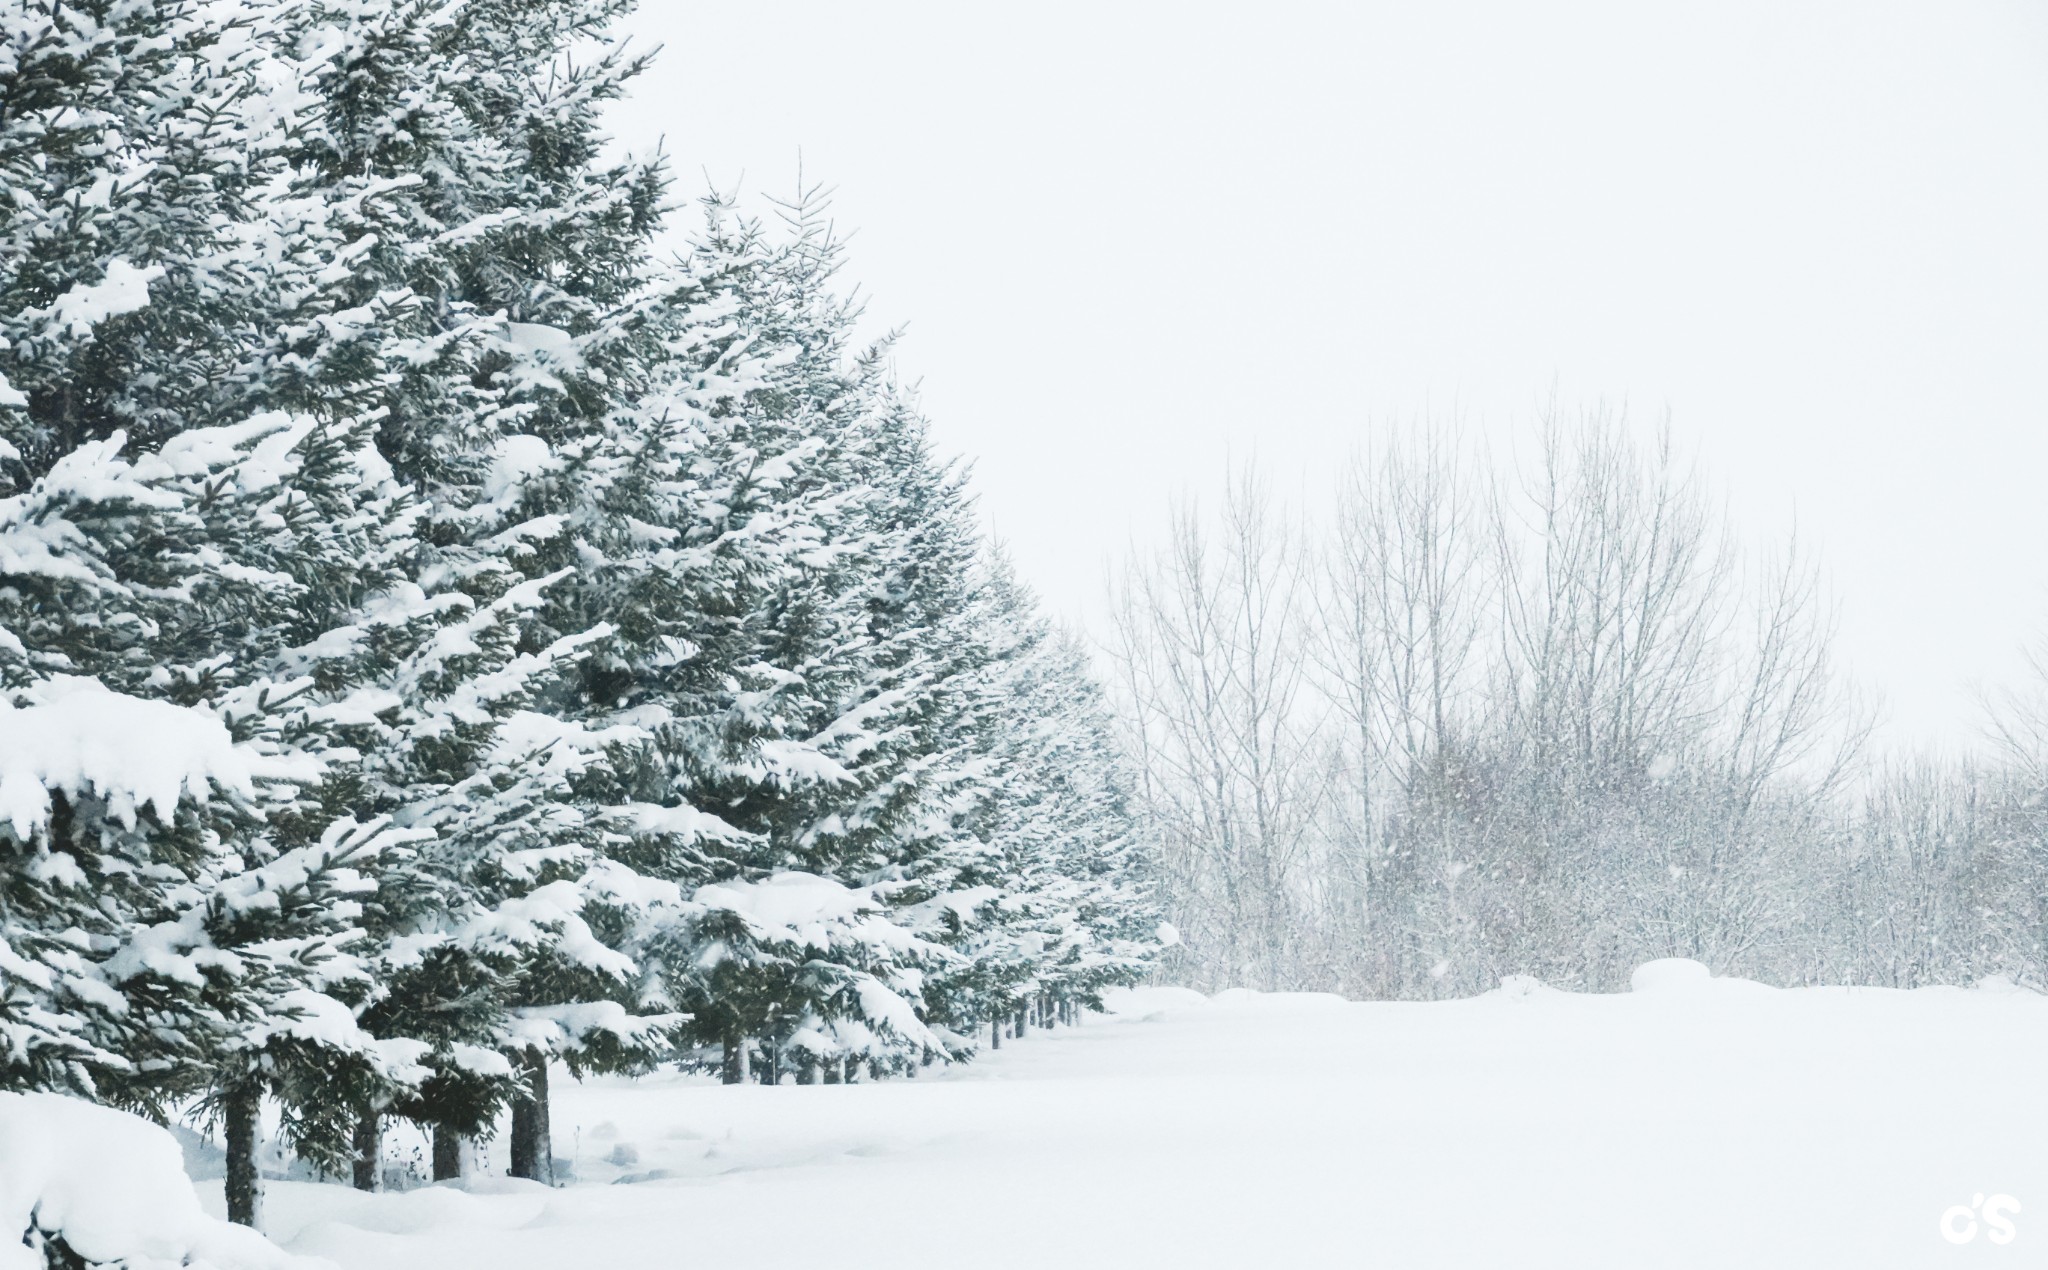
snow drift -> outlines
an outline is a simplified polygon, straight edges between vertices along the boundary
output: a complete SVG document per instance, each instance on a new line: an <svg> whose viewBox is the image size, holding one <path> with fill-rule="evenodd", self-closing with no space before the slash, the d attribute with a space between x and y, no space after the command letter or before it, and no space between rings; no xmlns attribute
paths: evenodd
<svg viewBox="0 0 2048 1270"><path fill-rule="evenodd" d="M59 1239L88 1263L118 1263L131 1270L311 1270L320 1264L286 1254L256 1232L206 1215L184 1171L180 1147L170 1132L132 1115L55 1094L0 1093L0 1270L44 1270L43 1244Z"/></svg>
<svg viewBox="0 0 2048 1270"><path fill-rule="evenodd" d="M684 1249L691 1265L900 1270L920 1247L953 1249L977 1270L1044 1267L1317 1268L1656 1270L1916 1270L1957 1263L2033 1266L2048 1235L2048 1086L2037 1075L2048 1041L2048 997L1993 980L1972 989L1772 988L1672 960L1645 965L1629 993L1559 991L1522 976L1476 998L1434 1002L1350 1002L1326 995L1146 988L1108 993L1112 1017L1032 1035L970 1065L889 1082L768 1088L670 1076L557 1083L555 1141L578 1185L557 1191L480 1175L462 1193L444 1188L368 1197L336 1185L273 1183L266 1220L283 1246L358 1270L672 1265ZM2010 1247L1993 1246L1985 1208L1999 1195L2017 1235Z"/></svg>

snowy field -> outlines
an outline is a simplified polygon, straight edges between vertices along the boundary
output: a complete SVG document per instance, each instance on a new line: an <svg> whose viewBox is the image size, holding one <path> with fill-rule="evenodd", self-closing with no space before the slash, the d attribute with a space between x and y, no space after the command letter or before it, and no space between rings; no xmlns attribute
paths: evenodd
<svg viewBox="0 0 2048 1270"><path fill-rule="evenodd" d="M1786 991L1689 977L1690 963L1658 963L1631 994L1583 997L1519 983L1471 1001L1361 1005L1323 996L1145 990L1120 997L1116 1015L1028 1040L937 1078L849 1086L723 1087L692 1079L560 1085L555 1141L582 1181L554 1191L500 1177L377 1197L306 1183L270 1183L264 1224L287 1248L357 1270L602 1266L901 1267L943 1259L964 1266L1804 1267L1809 1269L2048 1264L2048 998L2008 988ZM2000 1193L2019 1201L2006 1245L1985 1222L1964 1246L1943 1239L1943 1212ZM220 1211L218 1182L200 1184L207 1204ZM1968 1231L1975 1216L1952 1214L1950 1230Z"/></svg>

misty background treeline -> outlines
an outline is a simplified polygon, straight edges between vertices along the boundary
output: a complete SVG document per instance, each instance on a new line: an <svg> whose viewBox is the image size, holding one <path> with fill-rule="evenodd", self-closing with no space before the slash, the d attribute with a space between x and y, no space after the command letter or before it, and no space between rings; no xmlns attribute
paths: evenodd
<svg viewBox="0 0 2048 1270"><path fill-rule="evenodd" d="M1552 416L1505 453L1460 442L1454 429L1410 432L1356 458L1316 516L1284 504L1250 468L1237 471L1220 506L1178 506L1163 550L1131 561L1116 580L1108 648L1145 817L1183 940L1165 970L1191 985L1329 989L1359 998L1466 996L1523 973L1560 987L1614 991L1647 959L1682 956L1767 983L1962 984L1993 973L2043 983L2048 716L2028 689L1987 702L1988 759L1880 754L1868 743L1873 713L1836 666L1821 571L1793 542L1743 542L1704 481L1662 433L1598 411Z"/></svg>

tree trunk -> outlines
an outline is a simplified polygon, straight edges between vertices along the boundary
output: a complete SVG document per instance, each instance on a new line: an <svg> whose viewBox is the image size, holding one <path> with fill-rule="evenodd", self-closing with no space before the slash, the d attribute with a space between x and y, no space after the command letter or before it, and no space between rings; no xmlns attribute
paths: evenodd
<svg viewBox="0 0 2048 1270"><path fill-rule="evenodd" d="M1020 1039L1026 1037L1028 1025L1027 1021L1028 1007L1020 1005L1016 1013L1014 1035Z"/></svg>
<svg viewBox="0 0 2048 1270"><path fill-rule="evenodd" d="M773 1046L764 1046L761 1063L758 1072L758 1079L761 1084L771 1086L779 1085L781 1073L779 1055Z"/></svg>
<svg viewBox="0 0 2048 1270"><path fill-rule="evenodd" d="M519 1060L529 1093L515 1096L512 1103L511 1152L510 1172L512 1176L537 1181L547 1185L553 1184L547 1056L536 1047L520 1052Z"/></svg>
<svg viewBox="0 0 2048 1270"><path fill-rule="evenodd" d="M431 1168L433 1181L459 1180L462 1176L461 1137L452 1126L438 1123L433 1126Z"/></svg>
<svg viewBox="0 0 2048 1270"><path fill-rule="evenodd" d="M359 1115L354 1135L353 1185L358 1190L373 1191L377 1189L381 1164L381 1112L370 1108Z"/></svg>
<svg viewBox="0 0 2048 1270"><path fill-rule="evenodd" d="M253 1084L229 1092L225 1101L226 1167L225 1191L229 1221L254 1228L259 1221L260 1186L255 1157L261 1102L261 1087Z"/></svg>
<svg viewBox="0 0 2048 1270"><path fill-rule="evenodd" d="M991 1050L999 1050L1001 1046L1004 1021L999 1017L991 1021L992 1031Z"/></svg>
<svg viewBox="0 0 2048 1270"><path fill-rule="evenodd" d="M728 1037L722 1042L721 1083L728 1085L740 1084L744 1078L744 1052L743 1043L735 1037Z"/></svg>

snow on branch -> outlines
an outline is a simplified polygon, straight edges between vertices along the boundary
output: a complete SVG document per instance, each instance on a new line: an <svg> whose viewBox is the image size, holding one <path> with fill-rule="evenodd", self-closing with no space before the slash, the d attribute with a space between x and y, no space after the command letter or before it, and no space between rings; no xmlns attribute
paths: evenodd
<svg viewBox="0 0 2048 1270"><path fill-rule="evenodd" d="M119 258L112 258L108 263L102 280L97 283L76 283L43 312L53 328L74 339L90 334L97 325L109 318L141 310L150 304L149 283L163 276L165 269L159 265L138 268Z"/></svg>
<svg viewBox="0 0 2048 1270"><path fill-rule="evenodd" d="M308 759L288 764L237 746L221 721L202 711L114 692L91 679L62 677L40 686L41 702L21 708L0 699L0 818L18 838L27 839L47 827L53 790L72 798L89 793L103 800L114 819L133 829L139 810L147 806L161 822L169 822L183 799L204 803L215 789L251 797L256 779L308 779L318 774Z"/></svg>

